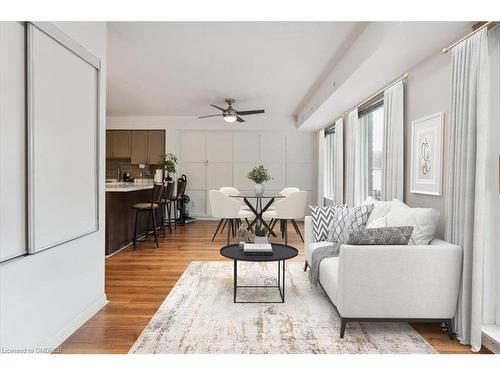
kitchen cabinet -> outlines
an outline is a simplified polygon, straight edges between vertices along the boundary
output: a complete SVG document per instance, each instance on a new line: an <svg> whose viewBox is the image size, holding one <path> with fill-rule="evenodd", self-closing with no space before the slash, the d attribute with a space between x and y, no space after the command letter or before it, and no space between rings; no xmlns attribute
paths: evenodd
<svg viewBox="0 0 500 375"><path fill-rule="evenodd" d="M131 152L131 164L147 164L152 165L159 164L161 160L160 155L165 152L165 130L136 130L132 131Z"/></svg>
<svg viewBox="0 0 500 375"><path fill-rule="evenodd" d="M146 164L153 165L161 163L160 155L165 152L165 130L107 130L106 135L106 159L130 159L131 164Z"/></svg>
<svg viewBox="0 0 500 375"><path fill-rule="evenodd" d="M161 161L161 154L165 153L165 140L164 131L160 130L154 130L152 131L148 131L148 164L159 164Z"/></svg>
<svg viewBox="0 0 500 375"><path fill-rule="evenodd" d="M133 131L132 135L131 150L131 164L147 164L148 158L148 131Z"/></svg>
<svg viewBox="0 0 500 375"><path fill-rule="evenodd" d="M108 130L106 133L106 157L116 159L126 159L131 157L131 131L121 130Z"/></svg>

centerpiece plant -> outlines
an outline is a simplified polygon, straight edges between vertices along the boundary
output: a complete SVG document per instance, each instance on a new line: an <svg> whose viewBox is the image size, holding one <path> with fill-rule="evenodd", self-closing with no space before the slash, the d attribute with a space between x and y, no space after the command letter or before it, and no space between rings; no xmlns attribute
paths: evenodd
<svg viewBox="0 0 500 375"><path fill-rule="evenodd" d="M261 164L261 165L255 167L249 172L248 173L247 177L256 184L254 188L256 196L262 196L264 191L264 186L262 185L263 183L271 180L272 178L265 167Z"/></svg>

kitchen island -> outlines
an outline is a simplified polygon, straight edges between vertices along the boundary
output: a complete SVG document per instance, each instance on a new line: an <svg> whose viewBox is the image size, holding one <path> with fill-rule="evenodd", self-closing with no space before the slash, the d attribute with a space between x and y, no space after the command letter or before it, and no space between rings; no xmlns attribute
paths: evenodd
<svg viewBox="0 0 500 375"><path fill-rule="evenodd" d="M151 202L153 182L136 183L132 182L114 182L112 183L106 183L106 215L105 220L106 224L105 237L105 251L106 255L110 255L119 250L131 244L133 239L135 222L135 211L131 208L135 203L147 202ZM138 233L142 235L145 233L147 224L147 214L139 215L138 229Z"/></svg>

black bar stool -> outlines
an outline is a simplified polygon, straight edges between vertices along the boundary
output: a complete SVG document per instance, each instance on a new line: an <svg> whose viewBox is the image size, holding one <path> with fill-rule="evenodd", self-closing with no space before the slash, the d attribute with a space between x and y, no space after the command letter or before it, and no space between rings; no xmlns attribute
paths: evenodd
<svg viewBox="0 0 500 375"><path fill-rule="evenodd" d="M156 210L159 206L156 202L161 200L163 192L163 184L155 184L153 185L151 201L144 203L137 203L132 206L132 209L136 210L136 214L135 223L133 243L134 250L136 249L137 237L137 229L138 225L139 213L148 212L148 217L145 238L146 240L149 233L150 227L150 222L151 216L153 223L153 230L156 246L158 249L157 221L156 223Z"/></svg>
<svg viewBox="0 0 500 375"><path fill-rule="evenodd" d="M165 237L165 210L167 213L168 221L167 221L170 233L172 233L171 218L171 213L172 201L174 200L174 196L175 182L173 181L165 181L163 198L158 202L160 206L161 210L162 227Z"/></svg>
<svg viewBox="0 0 500 375"><path fill-rule="evenodd" d="M184 197L187 184L187 177L183 174L182 177L178 179L177 184L177 193L174 199L175 203L175 219L177 222L177 211L179 211L179 222L183 224L184 224Z"/></svg>

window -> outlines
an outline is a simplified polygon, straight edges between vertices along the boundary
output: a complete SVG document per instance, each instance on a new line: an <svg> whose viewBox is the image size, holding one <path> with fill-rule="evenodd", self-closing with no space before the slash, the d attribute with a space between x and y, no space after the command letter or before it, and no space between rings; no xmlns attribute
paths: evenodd
<svg viewBox="0 0 500 375"><path fill-rule="evenodd" d="M325 140L325 146L324 153L325 157L324 162L324 197L330 200L333 200L334 190L333 186L335 173L334 170L334 153L335 135L332 133L326 135Z"/></svg>
<svg viewBox="0 0 500 375"><path fill-rule="evenodd" d="M360 117L360 121L362 121L363 126L367 126L368 134L368 195L373 197L378 200L381 200L382 182L382 161L384 126L383 127L384 115L383 106L378 106L377 108L364 114Z"/></svg>

